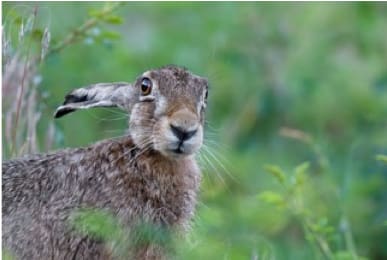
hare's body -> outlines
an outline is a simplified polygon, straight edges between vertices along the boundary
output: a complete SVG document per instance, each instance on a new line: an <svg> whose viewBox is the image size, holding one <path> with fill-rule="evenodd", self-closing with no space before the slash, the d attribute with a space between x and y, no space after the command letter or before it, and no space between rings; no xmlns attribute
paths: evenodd
<svg viewBox="0 0 387 260"><path fill-rule="evenodd" d="M125 83L111 84L99 84L75 90L66 96L66 102L56 111L56 118L80 109L101 106L114 106L122 108L131 114L129 124L129 134L125 137L103 141L85 148L67 149L43 155L28 156L3 163L2 171L3 203L3 247L18 259L107 259L116 257L114 246L89 233L80 231L71 224L72 215L80 209L88 208L106 211L114 216L126 232L136 241L136 224L144 222L177 233L186 231L193 215L200 178L200 172L194 158L202 143L203 133L204 111L207 95L207 81L175 66L169 66L160 69L146 72L138 78L134 85ZM168 255L158 243L143 242L129 247L123 258L131 257L135 259L157 259L164 258Z"/></svg>
<svg viewBox="0 0 387 260"><path fill-rule="evenodd" d="M107 210L116 216L119 221L129 229L132 223L139 219L158 225L174 227L185 230L193 213L200 176L199 170L193 158L189 157L179 160L168 159L154 151L145 152L135 146L129 137L120 139L104 141L86 148L70 149L51 154L33 156L6 162L3 166L3 246L16 254L17 259L105 259L110 253L105 245L85 236L81 232L71 229L70 216L79 208L94 208Z"/></svg>

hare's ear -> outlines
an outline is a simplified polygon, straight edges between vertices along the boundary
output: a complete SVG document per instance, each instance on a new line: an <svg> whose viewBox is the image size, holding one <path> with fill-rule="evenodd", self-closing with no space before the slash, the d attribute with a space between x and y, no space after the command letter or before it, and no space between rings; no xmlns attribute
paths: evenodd
<svg viewBox="0 0 387 260"><path fill-rule="evenodd" d="M72 91L65 96L65 100L63 104L58 107L54 115L55 118L58 118L75 111L79 109L87 109L95 107L116 107L120 108L129 112L133 104L134 96L134 89L132 85L128 83L122 82L115 83L100 83L76 89Z"/></svg>

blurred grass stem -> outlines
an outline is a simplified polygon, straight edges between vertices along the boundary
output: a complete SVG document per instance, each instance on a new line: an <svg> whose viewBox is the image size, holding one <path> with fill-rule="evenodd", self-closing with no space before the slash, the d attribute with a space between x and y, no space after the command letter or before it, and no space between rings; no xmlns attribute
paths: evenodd
<svg viewBox="0 0 387 260"><path fill-rule="evenodd" d="M118 2L120 3L115 3L110 5L106 4L103 9L98 15L97 17L93 17L89 19L80 26L73 31L68 34L64 39L64 40L59 43L54 47L48 51L47 56L59 52L68 46L80 40L83 35L90 29L97 25L101 20L102 19L111 13L117 8L123 4L122 2Z"/></svg>
<svg viewBox="0 0 387 260"><path fill-rule="evenodd" d="M12 135L12 139L11 154L14 154L15 150L17 146L16 141L17 131L19 120L21 107L22 103L22 99L24 92L24 85L27 73L27 68L29 64L30 53L31 49L31 42L30 42L27 49L26 60L26 61L23 68L23 74L19 91L19 94L17 98L17 107L15 119L15 128ZM33 15L32 28L34 28L38 10L37 6L34 7Z"/></svg>

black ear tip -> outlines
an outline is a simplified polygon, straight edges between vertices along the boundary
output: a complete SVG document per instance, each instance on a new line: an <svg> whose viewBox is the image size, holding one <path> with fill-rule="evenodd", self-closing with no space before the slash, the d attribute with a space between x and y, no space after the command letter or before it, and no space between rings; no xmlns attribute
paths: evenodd
<svg viewBox="0 0 387 260"><path fill-rule="evenodd" d="M73 108L65 107L61 107L57 109L54 115L54 118L59 118L65 115L74 111L76 110Z"/></svg>
<svg viewBox="0 0 387 260"><path fill-rule="evenodd" d="M84 102L88 100L88 96L85 94L81 95L77 95L73 93L69 93L71 94L66 95L65 100L63 104L64 105L71 103L79 103Z"/></svg>

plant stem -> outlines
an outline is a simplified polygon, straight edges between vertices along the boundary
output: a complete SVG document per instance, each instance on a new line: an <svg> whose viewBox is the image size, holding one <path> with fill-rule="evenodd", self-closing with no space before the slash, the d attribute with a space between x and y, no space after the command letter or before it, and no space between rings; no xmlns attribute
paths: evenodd
<svg viewBox="0 0 387 260"><path fill-rule="evenodd" d="M344 227L343 228L344 237L347 248L351 254L353 259L356 260L358 259L357 255L356 248L353 238L350 226L346 217L343 214L341 222Z"/></svg>
<svg viewBox="0 0 387 260"><path fill-rule="evenodd" d="M320 235L311 228L311 224L309 223L312 223L311 219L306 214L304 210L302 195L301 194L297 194L293 196L293 205L295 206L291 206L290 209L291 210L295 211L295 215L299 220L304 229L305 235L313 237L313 241L312 239L313 244L312 245L316 244L318 249L319 249L325 258L330 260L335 258L329 246L328 242Z"/></svg>
<svg viewBox="0 0 387 260"><path fill-rule="evenodd" d="M299 216L300 221L302 225L304 228L305 233L313 237L313 241L316 241L317 247L321 252L325 258L326 259L334 259L333 253L332 252L330 248L328 243L322 238L317 234L309 227L308 220L303 218L302 216Z"/></svg>
<svg viewBox="0 0 387 260"><path fill-rule="evenodd" d="M12 140L11 153L12 155L15 151L16 147L16 138L19 120L20 116L20 112L22 103L22 99L24 92L25 78L26 80L27 71L29 64L29 59L31 47L31 41L28 46L26 58L26 62L25 62L23 70L23 74L20 87L20 91L17 100L16 112L14 124L14 131L12 135ZM38 10L38 6L35 6L33 14L33 21L32 28L36 27L35 26L36 19Z"/></svg>
<svg viewBox="0 0 387 260"><path fill-rule="evenodd" d="M100 17L102 18L114 11L117 7L118 7L123 3L115 3L115 4L108 6L106 5L103 9L98 17L93 17L89 19L80 26L73 31L68 34L62 41L48 51L47 56L51 55L51 54L59 52L71 44L78 41L80 36L84 35L87 31L97 25L100 21Z"/></svg>

